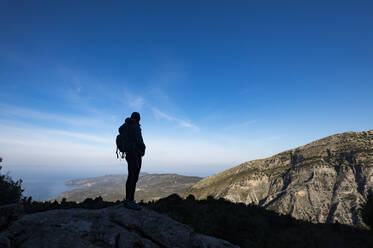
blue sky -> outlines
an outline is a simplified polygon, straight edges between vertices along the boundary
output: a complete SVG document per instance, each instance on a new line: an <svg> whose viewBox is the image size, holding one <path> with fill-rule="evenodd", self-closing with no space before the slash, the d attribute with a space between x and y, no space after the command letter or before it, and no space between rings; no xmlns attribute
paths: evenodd
<svg viewBox="0 0 373 248"><path fill-rule="evenodd" d="M62 1L1 1L0 9L0 150L6 170L17 172L70 173L81 172L101 174L125 172L124 162L116 159L114 143L118 127L132 111L139 111L142 116L143 135L147 148L142 170L150 172L166 172L206 176L237 165L242 162L275 154L338 132L368 130L373 128L373 31L373 5L371 1L231 1L120 1Z"/></svg>

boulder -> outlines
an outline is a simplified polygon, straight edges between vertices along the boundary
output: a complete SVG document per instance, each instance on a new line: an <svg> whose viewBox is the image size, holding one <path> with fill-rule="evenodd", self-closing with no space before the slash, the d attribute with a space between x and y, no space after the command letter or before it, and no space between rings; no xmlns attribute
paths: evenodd
<svg viewBox="0 0 373 248"><path fill-rule="evenodd" d="M23 205L14 203L14 204L1 205L0 208L0 231L6 228L12 222L17 219L24 214L24 210Z"/></svg>
<svg viewBox="0 0 373 248"><path fill-rule="evenodd" d="M237 247L226 241L200 234L194 232L192 228L184 224L178 222L166 216L145 208L140 211L136 211L124 208L121 204L107 208L94 210L82 209L61 209L25 215L8 227L4 232L0 234L0 247L67 247L71 248L78 247L150 247L181 247L207 247L222 248Z"/></svg>

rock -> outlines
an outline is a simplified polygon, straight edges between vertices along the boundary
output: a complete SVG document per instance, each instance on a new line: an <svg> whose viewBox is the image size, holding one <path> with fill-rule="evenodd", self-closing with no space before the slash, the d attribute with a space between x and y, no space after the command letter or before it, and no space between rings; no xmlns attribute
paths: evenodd
<svg viewBox="0 0 373 248"><path fill-rule="evenodd" d="M144 208L140 211L129 210L119 205L98 210L76 209L61 209L25 215L11 225L2 235L4 245L7 241L12 240L12 246L19 247L112 247L205 247L237 247L229 243L229 242L204 235L196 233L188 226L175 221L168 217Z"/></svg>
<svg viewBox="0 0 373 248"><path fill-rule="evenodd" d="M255 204L283 214L289 214L295 218L310 221L316 223L340 223L359 226L364 225L359 214L359 206L365 201L369 191L373 189L373 130L362 132L349 132L330 136L313 142L304 146L277 154L269 158L250 161L215 175L202 180L193 186L184 196L191 194L198 199L205 199L209 194L217 198L224 198L233 202L241 202L247 204Z"/></svg>
<svg viewBox="0 0 373 248"><path fill-rule="evenodd" d="M0 231L8 226L13 221L17 219L24 214L24 210L22 205L14 203L14 204L1 205L0 208Z"/></svg>
<svg viewBox="0 0 373 248"><path fill-rule="evenodd" d="M10 248L11 246L10 241L5 235L1 235L0 233L0 248Z"/></svg>

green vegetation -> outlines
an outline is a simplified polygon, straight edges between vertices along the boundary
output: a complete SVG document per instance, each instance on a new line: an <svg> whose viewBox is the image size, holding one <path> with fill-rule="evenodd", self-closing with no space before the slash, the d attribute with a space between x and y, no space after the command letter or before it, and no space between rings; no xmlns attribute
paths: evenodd
<svg viewBox="0 0 373 248"><path fill-rule="evenodd" d="M98 197L94 199L88 198L83 201L84 202L79 203L66 201L65 197L61 202L53 201L44 201L46 202L33 201L29 198L28 200L23 200L23 204L25 213L29 214L31 213L40 212L57 209L70 209L75 208L94 209L98 209L107 207L122 203L119 201L115 202L107 202L102 199L102 197Z"/></svg>
<svg viewBox="0 0 373 248"><path fill-rule="evenodd" d="M362 219L365 224L370 227L370 228L373 232L373 192L371 191L368 196L367 199L367 201L363 204L362 205L360 210Z"/></svg>
<svg viewBox="0 0 373 248"><path fill-rule="evenodd" d="M281 174L290 168L290 166L284 166L280 167L275 167L267 169L265 169L262 171L265 175L269 177L273 176L277 176Z"/></svg>
<svg viewBox="0 0 373 248"><path fill-rule="evenodd" d="M4 175L0 173L0 205L10 204L19 202L21 199L23 190L21 186L22 182L22 180L14 181L13 180L10 176L6 174ZM0 165L2 161L2 160L1 156L0 159ZM0 171L2 168L2 166L0 166Z"/></svg>

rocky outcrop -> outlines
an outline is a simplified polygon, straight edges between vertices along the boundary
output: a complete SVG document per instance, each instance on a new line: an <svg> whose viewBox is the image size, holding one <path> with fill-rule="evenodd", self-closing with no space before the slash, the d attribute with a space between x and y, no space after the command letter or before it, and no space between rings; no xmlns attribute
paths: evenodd
<svg viewBox="0 0 373 248"><path fill-rule="evenodd" d="M229 242L204 235L196 233L188 226L175 221L168 217L145 208L140 211L129 210L120 205L110 207L96 210L78 209L65 209L55 210L25 215L11 225L4 231L0 235L0 247L64 247L75 248L88 247L92 248L97 247L212 247L237 247L229 243Z"/></svg>
<svg viewBox="0 0 373 248"><path fill-rule="evenodd" d="M7 227L10 223L17 219L21 216L24 215L24 210L23 205L19 204L13 203L14 204L0 205L0 231Z"/></svg>
<svg viewBox="0 0 373 248"><path fill-rule="evenodd" d="M202 180L193 186L185 195L192 194L199 200L211 195L217 198L224 198L234 202L242 202L248 204L256 204L283 214L289 214L296 218L319 223L332 223L336 222L353 225L364 225L359 215L359 207L366 198L369 191L373 189L373 130L363 132L349 132L330 136L298 148L286 151L266 159L250 161L228 170Z"/></svg>

